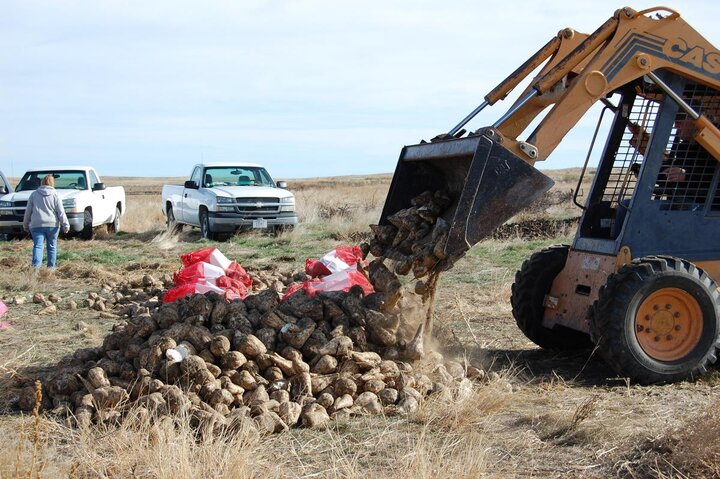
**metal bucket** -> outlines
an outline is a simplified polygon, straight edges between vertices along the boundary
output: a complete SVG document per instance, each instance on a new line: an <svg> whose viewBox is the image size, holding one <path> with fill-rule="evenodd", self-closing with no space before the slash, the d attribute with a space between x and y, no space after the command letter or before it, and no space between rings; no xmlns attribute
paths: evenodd
<svg viewBox="0 0 720 479"><path fill-rule="evenodd" d="M478 241L488 236L499 226L543 195L554 183L551 179L492 139L488 134L407 146L403 148L395 171L379 224L388 224L387 218L400 210L410 206L410 199L427 190L446 190L454 201L442 216L451 226L445 252L447 268Z"/></svg>

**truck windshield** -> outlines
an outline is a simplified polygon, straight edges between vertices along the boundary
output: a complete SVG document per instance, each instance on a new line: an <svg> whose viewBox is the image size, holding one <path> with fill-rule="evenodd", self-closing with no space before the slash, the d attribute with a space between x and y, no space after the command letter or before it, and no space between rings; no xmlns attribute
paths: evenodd
<svg viewBox="0 0 720 479"><path fill-rule="evenodd" d="M268 172L263 167L209 167L205 169L202 187L225 186L275 186Z"/></svg>
<svg viewBox="0 0 720 479"><path fill-rule="evenodd" d="M25 173L18 185L17 191L29 191L36 190L41 184L42 179L48 175L53 175L55 182L55 189L66 189L87 190L86 176L84 171L33 171Z"/></svg>

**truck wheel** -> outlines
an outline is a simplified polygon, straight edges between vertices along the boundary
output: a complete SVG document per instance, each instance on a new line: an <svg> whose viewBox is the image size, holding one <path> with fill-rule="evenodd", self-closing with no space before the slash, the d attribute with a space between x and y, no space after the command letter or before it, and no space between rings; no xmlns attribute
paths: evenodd
<svg viewBox="0 0 720 479"><path fill-rule="evenodd" d="M643 384L672 382L697 377L707 372L709 365L717 360L717 350L720 346L720 301L716 283L704 272L688 261L667 257L647 257L633 261L608 278L607 284L601 288L598 299L594 305L591 327L600 354L617 373Z"/></svg>
<svg viewBox="0 0 720 479"><path fill-rule="evenodd" d="M171 206L168 206L166 213L167 223L167 228L170 233L174 234L179 232L183 230L183 225L177 222L175 218L173 210Z"/></svg>
<svg viewBox="0 0 720 479"><path fill-rule="evenodd" d="M80 237L86 240L90 240L94 238L93 219L92 212L89 210L85 210L83 220L83 228L80 233Z"/></svg>
<svg viewBox="0 0 720 479"><path fill-rule="evenodd" d="M560 326L550 329L543 326L544 306L545 297L549 292L554 280L564 267L568 256L569 246L565 245L556 245L535 253L527 260L523 264L521 268L516 274L511 297L512 312L518 326L526 337L542 348L566 350L589 348L591 344L589 336L583 333Z"/></svg>
<svg viewBox="0 0 720 479"><path fill-rule="evenodd" d="M213 232L210 227L209 217L206 210L200 211L200 223L201 237L210 240L216 240L217 234Z"/></svg>
<svg viewBox="0 0 720 479"><path fill-rule="evenodd" d="M108 224L108 232L116 234L120 232L120 224L121 212L119 207L116 207L115 211L115 215L113 219L112 223Z"/></svg>

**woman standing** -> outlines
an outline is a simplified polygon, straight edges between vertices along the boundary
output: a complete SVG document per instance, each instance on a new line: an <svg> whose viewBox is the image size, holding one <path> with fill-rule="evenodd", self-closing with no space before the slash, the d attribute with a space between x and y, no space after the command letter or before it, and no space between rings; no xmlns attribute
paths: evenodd
<svg viewBox="0 0 720 479"><path fill-rule="evenodd" d="M42 264L44 245L44 241L47 241L47 266L51 269L55 269L57 251L56 244L60 229L66 234L69 230L70 226L62 204L54 188L54 178L51 174L43 178L40 187L30 195L25 212L23 226L25 231L30 231L33 241L33 251L32 264L33 268L39 268Z"/></svg>

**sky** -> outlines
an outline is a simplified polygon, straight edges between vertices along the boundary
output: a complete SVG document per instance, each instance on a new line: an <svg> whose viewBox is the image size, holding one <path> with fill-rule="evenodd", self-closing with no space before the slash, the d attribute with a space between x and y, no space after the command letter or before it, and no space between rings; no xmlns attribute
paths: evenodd
<svg viewBox="0 0 720 479"><path fill-rule="evenodd" d="M375 0L350 2L323 0L148 1L120 0L71 1L0 0L0 169L9 176L20 176L30 166L94 165L101 176L185 176L194 164L205 161L261 162L277 179L384 173L393 172L402 147L448 131L481 102L487 93L565 26L590 34L622 5L598 0L581 2L508 0L504 2L465 1ZM589 113L542 166L555 169L581 165L596 121ZM717 27L720 5L717 0L685 0L672 6L711 43L720 45ZM474 129L493 123L510 106L507 100L484 110L470 126ZM657 5L644 1L630 5L638 10Z"/></svg>

